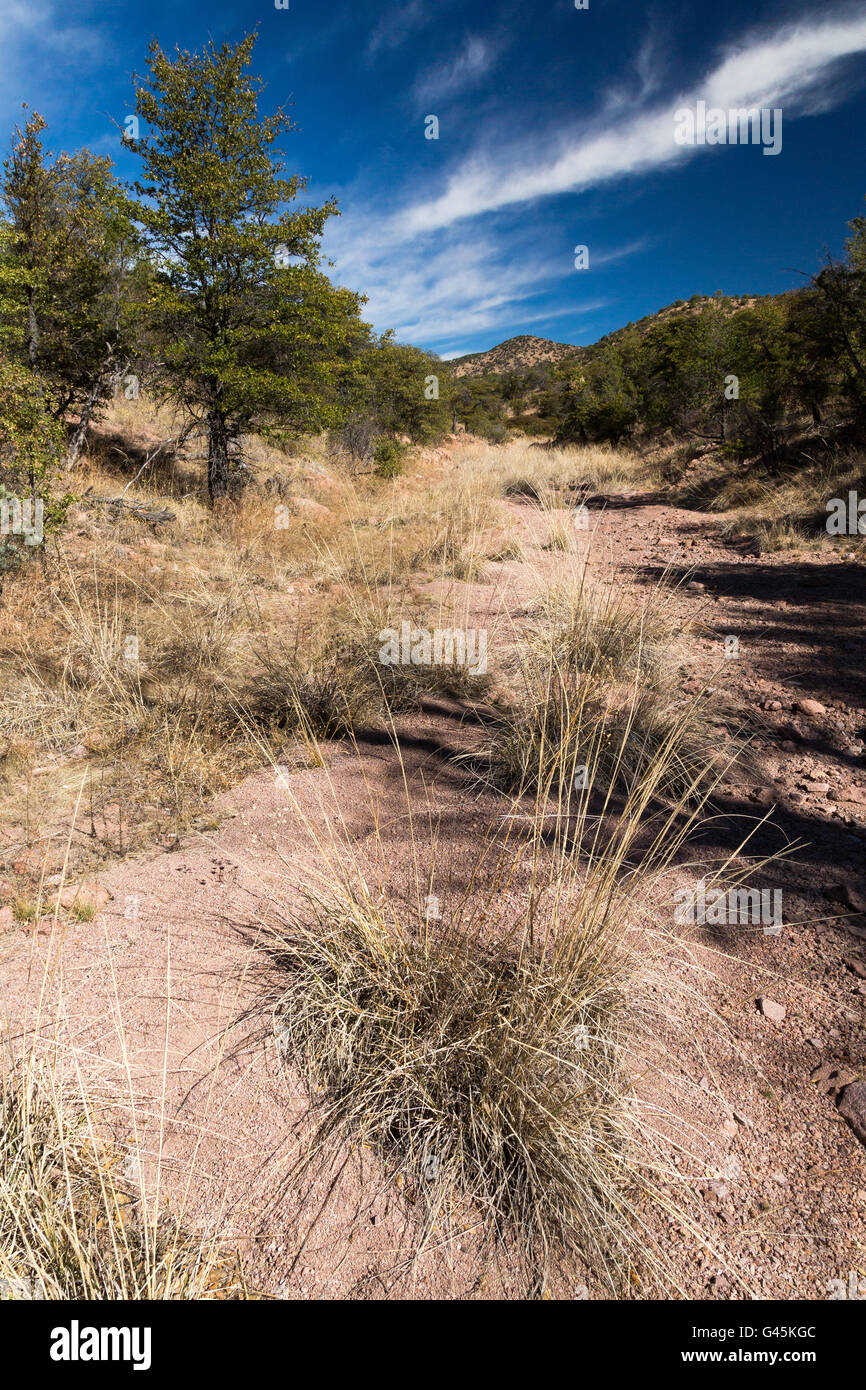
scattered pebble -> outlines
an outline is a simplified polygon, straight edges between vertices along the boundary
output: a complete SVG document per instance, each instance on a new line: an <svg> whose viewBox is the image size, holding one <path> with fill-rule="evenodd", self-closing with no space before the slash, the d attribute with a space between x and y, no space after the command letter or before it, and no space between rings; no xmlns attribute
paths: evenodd
<svg viewBox="0 0 866 1390"><path fill-rule="evenodd" d="M771 1021L777 1023L781 1023L786 1016L786 1010L785 1006L766 996L760 996L757 1000L757 1006L761 1013Z"/></svg>

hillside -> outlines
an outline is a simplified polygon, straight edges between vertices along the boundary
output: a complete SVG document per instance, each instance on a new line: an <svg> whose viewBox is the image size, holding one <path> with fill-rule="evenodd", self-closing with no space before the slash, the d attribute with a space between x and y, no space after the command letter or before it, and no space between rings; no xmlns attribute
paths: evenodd
<svg viewBox="0 0 866 1390"><path fill-rule="evenodd" d="M531 335L518 335L482 352L471 353L452 359L451 366L454 377L478 377L492 374L524 370L540 362L558 362L577 357L596 344L582 345L570 344ZM603 336L599 342L617 339L618 335L633 327L646 332L657 324L679 316L699 315L707 305L716 301L720 296L693 295L688 301L678 300L643 318ZM732 313L739 309L752 306L759 297L751 295L725 296L723 305Z"/></svg>
<svg viewBox="0 0 866 1390"><path fill-rule="evenodd" d="M503 342L486 351L468 354L452 360L453 376L478 376L524 369L542 361L558 362L579 354L582 349L578 345L563 343L531 335L519 335Z"/></svg>

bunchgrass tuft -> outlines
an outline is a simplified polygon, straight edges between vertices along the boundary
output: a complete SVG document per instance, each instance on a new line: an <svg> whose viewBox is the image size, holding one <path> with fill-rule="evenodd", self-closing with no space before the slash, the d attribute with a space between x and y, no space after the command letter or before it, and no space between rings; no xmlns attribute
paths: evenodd
<svg viewBox="0 0 866 1390"><path fill-rule="evenodd" d="M237 1262L222 1255L216 1242L189 1232L167 1209L146 1203L135 1180L124 1177L121 1154L101 1130L92 1106L73 1090L61 1086L51 1065L30 1060L9 1066L0 1077L0 1299L108 1300L232 1298L245 1296Z"/></svg>

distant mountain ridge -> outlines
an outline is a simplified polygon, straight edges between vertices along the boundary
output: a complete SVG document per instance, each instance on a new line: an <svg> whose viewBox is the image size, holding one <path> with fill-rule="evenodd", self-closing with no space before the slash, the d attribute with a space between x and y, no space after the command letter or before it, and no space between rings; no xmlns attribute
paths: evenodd
<svg viewBox="0 0 866 1390"><path fill-rule="evenodd" d="M569 344L531 335L518 335L499 344L488 350L464 355L450 361L454 376L476 376L494 372L504 372L529 366L542 361L560 361L579 354L582 350L580 345Z"/></svg>
<svg viewBox="0 0 866 1390"><path fill-rule="evenodd" d="M450 366L454 377L470 376L474 377L522 370L541 362L557 362L581 356L591 345L570 344L531 335L517 335L487 350L463 355L451 360ZM758 299L771 296L742 295L726 296L695 295L688 301L678 300L628 326L647 332L654 324L676 316L701 313L704 306L721 297L730 312L753 305ZM625 326L597 340L614 339L625 330Z"/></svg>

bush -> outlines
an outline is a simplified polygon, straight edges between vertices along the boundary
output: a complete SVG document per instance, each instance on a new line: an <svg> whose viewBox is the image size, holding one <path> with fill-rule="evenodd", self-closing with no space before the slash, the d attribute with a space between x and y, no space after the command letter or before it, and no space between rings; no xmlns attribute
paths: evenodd
<svg viewBox="0 0 866 1390"><path fill-rule="evenodd" d="M383 437L376 442L373 453L374 464L377 473L384 478L393 478L402 473L406 447L399 440Z"/></svg>
<svg viewBox="0 0 866 1390"><path fill-rule="evenodd" d="M708 718L706 699L683 700L672 680L679 665L672 636L662 616L663 590L659 589L643 610L631 611L617 594L594 595L582 586L554 591L543 605L537 625L515 652L514 693L488 745L492 782L504 789L550 791L590 788L606 793L613 789L636 799L668 798L685 806L705 799L738 749Z"/></svg>
<svg viewBox="0 0 866 1390"><path fill-rule="evenodd" d="M0 574L18 571L22 563L22 554L15 542L3 539L0 543Z"/></svg>

